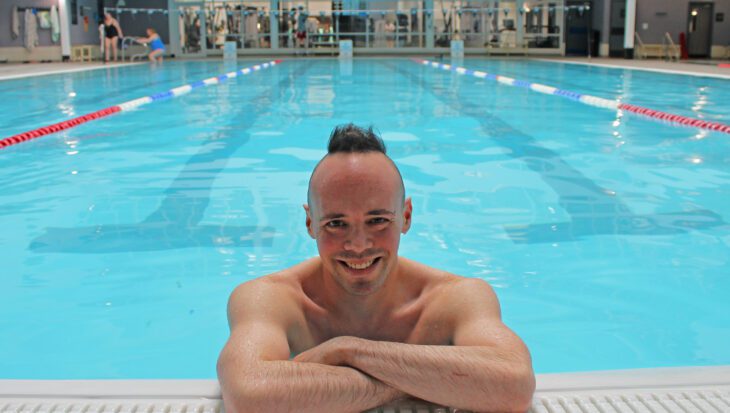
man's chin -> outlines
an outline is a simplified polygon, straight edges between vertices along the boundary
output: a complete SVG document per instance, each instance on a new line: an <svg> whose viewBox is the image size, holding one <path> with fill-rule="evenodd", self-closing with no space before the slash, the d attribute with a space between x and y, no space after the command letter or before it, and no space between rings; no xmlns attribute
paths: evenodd
<svg viewBox="0 0 730 413"><path fill-rule="evenodd" d="M362 281L358 281L354 282L350 282L342 286L349 294L357 296L367 296L373 294L379 290L380 285L374 281L370 282Z"/></svg>
<svg viewBox="0 0 730 413"><path fill-rule="evenodd" d="M372 273L366 274L353 274L348 271L337 271L337 278L340 285L349 293L353 295L364 296L372 294L378 291L384 283L387 276L382 268L377 268Z"/></svg>

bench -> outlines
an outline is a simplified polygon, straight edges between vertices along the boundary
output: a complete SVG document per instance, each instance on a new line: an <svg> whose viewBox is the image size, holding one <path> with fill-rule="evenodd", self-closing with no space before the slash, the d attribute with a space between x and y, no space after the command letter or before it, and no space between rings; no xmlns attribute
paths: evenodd
<svg viewBox="0 0 730 413"><path fill-rule="evenodd" d="M88 45L81 45L72 47L71 60L74 61L87 61L91 62L93 58L92 46Z"/></svg>

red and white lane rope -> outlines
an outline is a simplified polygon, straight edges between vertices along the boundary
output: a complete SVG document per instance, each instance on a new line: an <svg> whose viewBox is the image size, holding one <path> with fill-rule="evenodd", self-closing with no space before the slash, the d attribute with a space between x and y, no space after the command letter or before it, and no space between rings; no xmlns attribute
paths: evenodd
<svg viewBox="0 0 730 413"><path fill-rule="evenodd" d="M74 127L84 123L105 117L116 113L130 110L157 101L173 98L188 93L194 89L211 85L218 84L223 81L271 67L282 62L282 60L276 60L265 63L256 65L232 72L195 82L152 95L143 97L129 101L71 119L25 132L6 138L0 139L0 149L41 137Z"/></svg>
<svg viewBox="0 0 730 413"><path fill-rule="evenodd" d="M493 80L506 85L526 88L541 93L559 96L591 106L614 110L625 110L643 116L685 126L693 127L730 134L730 125L693 118L669 113L608 99L592 96L548 86L484 72L426 60L414 59L418 63L440 69L485 79Z"/></svg>

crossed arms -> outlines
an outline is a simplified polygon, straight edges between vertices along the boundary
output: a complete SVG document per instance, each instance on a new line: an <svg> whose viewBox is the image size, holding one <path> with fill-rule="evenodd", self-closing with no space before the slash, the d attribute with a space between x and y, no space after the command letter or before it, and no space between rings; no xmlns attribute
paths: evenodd
<svg viewBox="0 0 730 413"><path fill-rule="evenodd" d="M229 305L231 336L219 359L218 370L227 413L307 411L359 412L405 397L411 396L439 404L475 411L521 412L529 408L534 388L534 380L529 353L520 339L501 323L497 301L490 287L482 281L465 280L462 286L453 289L459 298L449 310L458 315L453 334L453 346L431 346L367 340L354 337L336 337L310 349L289 360L290 350L287 331L299 315L277 310L275 303L285 300L281 290L266 282L244 284L235 291Z"/></svg>

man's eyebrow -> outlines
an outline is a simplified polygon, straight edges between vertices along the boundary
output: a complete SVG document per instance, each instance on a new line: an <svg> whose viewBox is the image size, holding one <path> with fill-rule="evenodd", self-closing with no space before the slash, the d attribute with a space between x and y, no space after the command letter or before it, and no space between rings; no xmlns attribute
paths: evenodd
<svg viewBox="0 0 730 413"><path fill-rule="evenodd" d="M329 213L331 214L324 215L320 220L320 222L326 220L332 219L343 218L345 215L341 213Z"/></svg>
<svg viewBox="0 0 730 413"><path fill-rule="evenodd" d="M396 212L385 209L375 209L377 210L372 210L367 213L367 215L395 215L395 213Z"/></svg>
<svg viewBox="0 0 730 413"><path fill-rule="evenodd" d="M395 215L395 212L387 209L378 209L372 210L367 212L366 215L374 216L381 215ZM345 217L345 214L341 213L331 213L327 214L320 218L320 222L325 220L336 219Z"/></svg>

